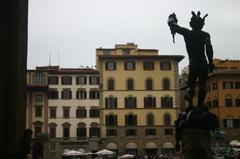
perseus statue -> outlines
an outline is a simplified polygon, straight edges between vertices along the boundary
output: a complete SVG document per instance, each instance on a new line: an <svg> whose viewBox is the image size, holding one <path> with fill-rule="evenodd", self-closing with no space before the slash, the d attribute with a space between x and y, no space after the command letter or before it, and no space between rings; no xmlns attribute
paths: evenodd
<svg viewBox="0 0 240 159"><path fill-rule="evenodd" d="M173 43L174 41L174 37L176 33L177 33L183 36L184 38L189 59L189 68L188 83L188 87L186 93L184 97L186 101L188 101L190 107L194 106L193 105L193 99L195 87L197 79L197 77L199 82L198 101L198 106L200 107L204 106L204 101L206 94L206 89L205 91L207 76L208 78L208 72L214 71L213 70L214 66L213 61L213 51L211 42L210 35L209 33L202 31L202 29L205 23L205 19L208 15L207 13L203 18L199 16L201 15L200 11L198 11L196 15L196 13L192 11L192 16L190 22L190 26L192 30L182 27L177 24L178 21L176 16L175 13L169 15L168 22L173 38Z"/></svg>

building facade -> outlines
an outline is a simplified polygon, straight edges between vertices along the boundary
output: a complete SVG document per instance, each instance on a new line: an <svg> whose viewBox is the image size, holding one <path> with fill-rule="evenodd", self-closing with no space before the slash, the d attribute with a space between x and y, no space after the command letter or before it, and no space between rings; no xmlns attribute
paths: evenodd
<svg viewBox="0 0 240 159"><path fill-rule="evenodd" d="M44 93L35 88L28 96L30 103L33 103L32 110L29 106L28 112L29 116L26 124L33 123L33 127L35 122L38 124L42 124L42 130L48 134L48 158L53 159L62 158L62 153L68 150L72 150L72 149L84 152L92 151L93 152L99 150L100 142L99 106L99 78L98 71L88 68L83 69L75 68L60 68L57 66L49 66L45 67L37 67L36 71L43 74L45 78L44 89ZM40 94L43 95L44 103L46 107L42 106L42 118L37 118L33 120L31 116L34 116L34 111L38 106L40 101L37 101L37 106L35 100L32 100L33 97L38 99ZM35 135L39 129L34 130ZM39 113L37 109L35 111Z"/></svg>
<svg viewBox="0 0 240 159"><path fill-rule="evenodd" d="M48 138L47 136L48 132L48 83L47 79L48 73L47 71L33 70L28 70L27 73L27 96L26 117L26 127L27 129L31 129L33 132L32 154L35 155L39 155L45 158L47 158L48 154L48 146L47 142ZM40 146L41 152L36 152L36 151Z"/></svg>
<svg viewBox="0 0 240 159"><path fill-rule="evenodd" d="M214 59L213 62L216 67L213 72L209 74L207 81L206 88L206 93L205 104L209 109L213 113L217 115L219 119L220 129L226 132L229 140L240 139L240 81L240 60L226 60ZM180 76L182 77L180 81L182 90L185 90L187 85L187 77L188 75L186 71L182 71L185 73ZM194 105L198 104L197 103L197 98L198 86L196 86L195 97L193 101ZM183 104L182 107L184 107L184 100L185 99L181 98ZM184 94L185 91L181 92Z"/></svg>
<svg viewBox="0 0 240 159"><path fill-rule="evenodd" d="M178 82L178 62L182 60L183 56L167 55L158 55L158 50L152 49L138 49L137 45L130 43L125 44L115 45L115 48L102 48L96 49L97 69L99 71L100 81L100 112L101 134L105 148L116 151L118 155L129 153L136 155L148 155L160 153L165 153L170 154L174 152L174 146L175 142L174 137L174 122L176 119L180 104Z"/></svg>

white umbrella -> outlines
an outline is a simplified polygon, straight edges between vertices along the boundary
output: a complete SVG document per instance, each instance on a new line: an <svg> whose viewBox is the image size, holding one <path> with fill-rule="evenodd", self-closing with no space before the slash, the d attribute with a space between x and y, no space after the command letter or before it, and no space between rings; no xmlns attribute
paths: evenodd
<svg viewBox="0 0 240 159"><path fill-rule="evenodd" d="M240 141L236 140L232 140L229 144L232 146L240 146Z"/></svg>
<svg viewBox="0 0 240 159"><path fill-rule="evenodd" d="M82 155L84 153L77 151L73 150L69 150L71 151L68 151L64 153L63 152L63 156L75 156Z"/></svg>
<svg viewBox="0 0 240 159"><path fill-rule="evenodd" d="M100 155L111 155L116 153L114 152L106 149L102 149L104 150L101 150L95 153L95 154Z"/></svg>
<svg viewBox="0 0 240 159"><path fill-rule="evenodd" d="M120 158L124 159L129 158L134 158L135 156L136 155L126 154L120 157Z"/></svg>

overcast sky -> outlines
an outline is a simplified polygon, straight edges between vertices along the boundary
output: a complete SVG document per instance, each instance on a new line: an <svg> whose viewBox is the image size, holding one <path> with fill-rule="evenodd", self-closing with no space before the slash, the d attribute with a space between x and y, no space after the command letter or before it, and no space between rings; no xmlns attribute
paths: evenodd
<svg viewBox="0 0 240 159"><path fill-rule="evenodd" d="M112 48L117 44L123 44L127 42L134 42L142 49L158 49L160 55L183 55L186 57L180 64L180 69L188 64L188 60L183 39L180 35L176 35L176 44L173 44L169 28L166 22L169 14L175 12L179 20L178 24L185 27L189 28L189 21L191 17L191 10L196 11L200 10L203 14L208 13L203 30L209 32L211 36L214 52L214 57L224 59L236 59L240 60L240 35L239 31L240 27L240 0L29 0L29 16L28 49L28 68L34 68L37 66L49 65L49 53L51 56L51 65L56 65L60 64L61 67L95 66L95 54L96 48Z"/></svg>

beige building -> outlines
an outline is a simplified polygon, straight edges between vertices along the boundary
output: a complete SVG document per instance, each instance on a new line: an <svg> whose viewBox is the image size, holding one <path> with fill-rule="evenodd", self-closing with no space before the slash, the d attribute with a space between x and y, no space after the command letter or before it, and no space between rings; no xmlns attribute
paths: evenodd
<svg viewBox="0 0 240 159"><path fill-rule="evenodd" d="M179 111L180 103L179 99L178 76L178 62L182 60L184 56L170 55L158 55L158 50L152 49L139 49L136 44L128 43L127 44L115 45L115 48L102 48L96 49L97 68L100 76L100 112L101 134L103 139L105 148L116 151L120 155L127 153L138 155L148 155L160 153L166 153L170 154L174 152L174 146L175 142L174 137L174 122Z"/></svg>
<svg viewBox="0 0 240 159"><path fill-rule="evenodd" d="M57 66L48 66L46 67L37 67L36 70L29 72L28 79L31 80L35 78L30 76L35 72L44 76L44 82L37 85L29 85L29 92L28 97L29 105L27 110L28 114L27 124L34 130L34 134L37 134L40 130L40 128L35 126L41 125L41 131L48 135L48 145L44 145L44 148L48 148L48 158L53 159L62 158L62 153L68 150L72 150L72 149L84 152L95 151L99 150L100 142L99 106L99 78L98 71L88 68L60 68ZM34 112L39 113L41 109L41 117L36 116ZM41 101L40 100L39 94L42 96ZM47 156L43 157L47 159Z"/></svg>

